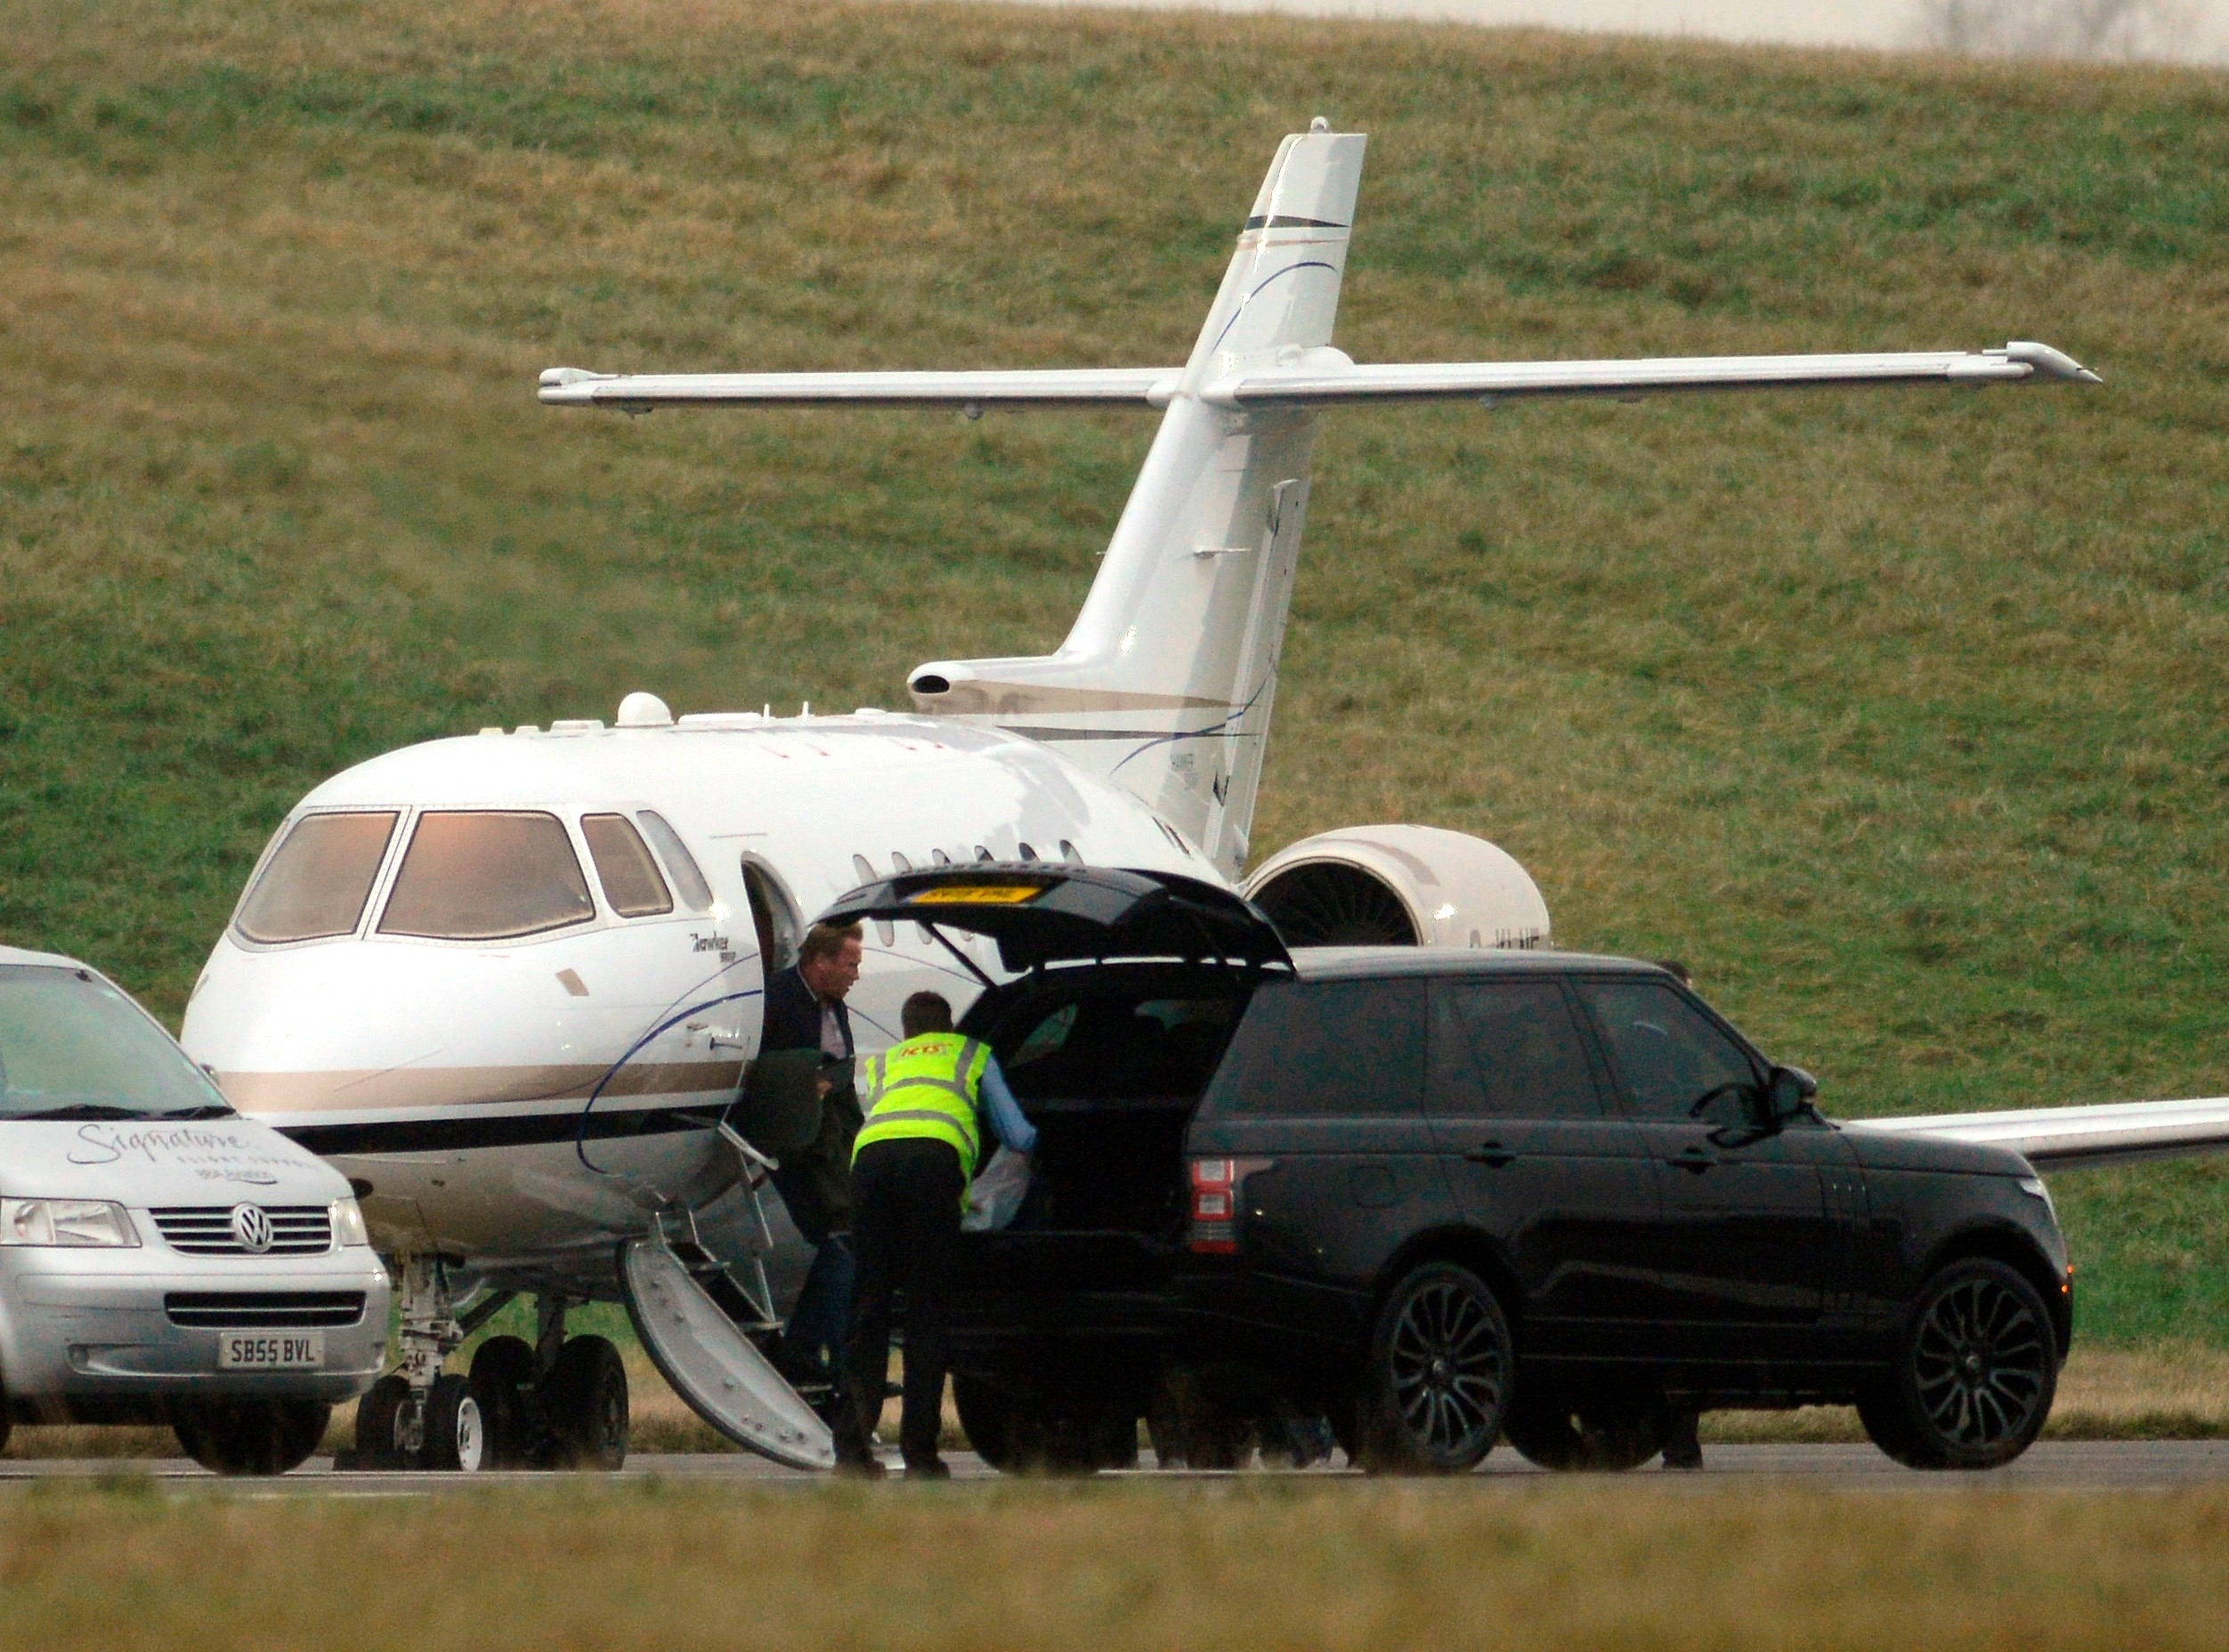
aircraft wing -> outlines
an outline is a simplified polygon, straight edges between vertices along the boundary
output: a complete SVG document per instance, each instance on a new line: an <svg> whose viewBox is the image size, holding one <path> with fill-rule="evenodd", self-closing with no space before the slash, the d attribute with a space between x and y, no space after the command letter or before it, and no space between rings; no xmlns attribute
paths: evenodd
<svg viewBox="0 0 2229 1652"><path fill-rule="evenodd" d="M1656 393L1880 385L1981 384L2034 379L2100 383L2098 376L2047 344L2015 341L2000 349L1981 351L1509 362L1355 364L1335 350L1317 350L1301 365L1243 370L1211 383L1200 393L1209 404L1237 409L1302 408L1400 401L1604 396L1628 399ZM561 366L542 373L539 395L545 404L604 406L631 412L676 406L758 406L951 407L971 412L992 407L1166 407L1179 387L1181 368L999 370L608 375Z"/></svg>
<svg viewBox="0 0 2229 1652"><path fill-rule="evenodd" d="M1925 1135L1978 1145L2006 1147L2023 1155L2039 1170L2092 1168L2229 1150L2229 1097L2118 1103L1957 1114L1841 1121L1844 1129L1893 1134Z"/></svg>
<svg viewBox="0 0 2229 1652"><path fill-rule="evenodd" d="M1978 384L2041 379L2099 383L2099 377L2049 344L2014 341L1999 349L1987 351L1427 364L1325 364L1246 370L1209 385L1202 398L1212 404L1238 408L1312 407L1388 401L1522 399L1582 396L1636 397L1651 393L1876 385Z"/></svg>
<svg viewBox="0 0 2229 1652"><path fill-rule="evenodd" d="M605 406L641 412L658 407L737 405L758 406L950 407L964 410L996 407L1166 407L1182 375L1179 368L970 371L890 371L649 375L613 376L572 368L553 368L541 374L539 398L544 404Z"/></svg>

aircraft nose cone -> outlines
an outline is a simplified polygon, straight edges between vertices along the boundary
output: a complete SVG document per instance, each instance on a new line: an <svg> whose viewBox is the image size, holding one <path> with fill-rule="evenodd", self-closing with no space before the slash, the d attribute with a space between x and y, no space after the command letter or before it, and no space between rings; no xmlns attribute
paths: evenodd
<svg viewBox="0 0 2229 1652"><path fill-rule="evenodd" d="M265 1114L382 1109L426 1099L409 1093L432 1069L515 1069L524 1050L504 1048L505 1040L535 1045L539 1066L571 1041L564 993L538 969L528 981L509 960L448 952L344 942L268 954L221 947L190 1007L181 1041L190 1056L215 1071L230 1100L245 1112ZM536 986L539 1002L518 1001Z"/></svg>

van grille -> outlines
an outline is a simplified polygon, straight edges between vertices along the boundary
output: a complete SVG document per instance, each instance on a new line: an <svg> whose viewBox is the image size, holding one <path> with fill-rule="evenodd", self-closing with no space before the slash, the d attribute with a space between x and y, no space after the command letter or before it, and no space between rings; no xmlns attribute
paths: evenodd
<svg viewBox="0 0 2229 1652"><path fill-rule="evenodd" d="M170 1292L164 1300L170 1323L182 1327L219 1329L284 1329L349 1326L361 1322L367 1300L364 1292L306 1292L252 1293Z"/></svg>
<svg viewBox="0 0 2229 1652"><path fill-rule="evenodd" d="M273 1240L267 1251L250 1252L233 1231L231 1205L183 1207L153 1207L150 1211L163 1239L174 1249L190 1254L295 1256L327 1252L333 1245L328 1206L263 1206L272 1223Z"/></svg>

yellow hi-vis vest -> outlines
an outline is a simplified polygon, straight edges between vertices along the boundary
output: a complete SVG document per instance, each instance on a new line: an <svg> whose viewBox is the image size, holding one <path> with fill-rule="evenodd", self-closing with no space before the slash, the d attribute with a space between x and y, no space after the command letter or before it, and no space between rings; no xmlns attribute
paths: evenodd
<svg viewBox="0 0 2229 1652"><path fill-rule="evenodd" d="M948 1142L960 1154L964 1178L971 1179L980 1154L979 1088L991 1055L988 1046L954 1032L931 1032L908 1040L865 1060L864 1122L855 1141L854 1155L871 1142L923 1138Z"/></svg>

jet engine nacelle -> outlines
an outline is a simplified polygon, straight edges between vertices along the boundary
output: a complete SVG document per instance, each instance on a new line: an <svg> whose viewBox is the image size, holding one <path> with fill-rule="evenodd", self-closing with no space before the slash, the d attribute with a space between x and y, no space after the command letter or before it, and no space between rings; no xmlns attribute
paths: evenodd
<svg viewBox="0 0 2229 1652"><path fill-rule="evenodd" d="M1461 948L1536 948L1552 945L1550 914L1538 887L1519 862L1490 841L1460 832L1417 825L1380 824L1332 830L1291 845L1265 862L1246 879L1242 891L1269 915L1288 945L1400 944Z"/></svg>

